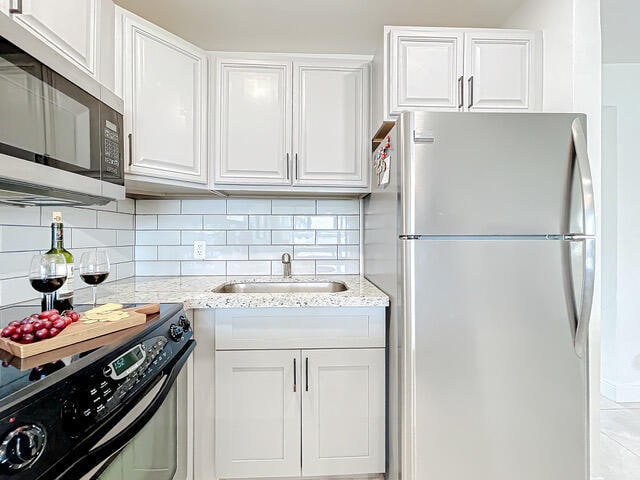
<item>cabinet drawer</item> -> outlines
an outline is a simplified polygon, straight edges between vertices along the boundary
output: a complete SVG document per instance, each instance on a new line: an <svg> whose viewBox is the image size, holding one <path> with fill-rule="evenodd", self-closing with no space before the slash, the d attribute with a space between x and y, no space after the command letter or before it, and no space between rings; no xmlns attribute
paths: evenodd
<svg viewBox="0 0 640 480"><path fill-rule="evenodd" d="M348 308L271 308L221 309L215 311L215 350L301 348L330 348L385 347L385 308L352 307Z"/></svg>

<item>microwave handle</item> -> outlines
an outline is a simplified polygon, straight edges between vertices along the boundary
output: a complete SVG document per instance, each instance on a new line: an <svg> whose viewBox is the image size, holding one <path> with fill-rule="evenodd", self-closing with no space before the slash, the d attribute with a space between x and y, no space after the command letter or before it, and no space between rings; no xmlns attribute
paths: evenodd
<svg viewBox="0 0 640 480"><path fill-rule="evenodd" d="M123 430L110 439L82 455L67 469L58 476L55 480L62 480L70 478L80 478L102 462L117 453L129 443L152 418L160 408L173 387L174 383L195 347L196 342L191 339L178 358L168 365L163 376L165 376L162 386L153 399L136 419Z"/></svg>

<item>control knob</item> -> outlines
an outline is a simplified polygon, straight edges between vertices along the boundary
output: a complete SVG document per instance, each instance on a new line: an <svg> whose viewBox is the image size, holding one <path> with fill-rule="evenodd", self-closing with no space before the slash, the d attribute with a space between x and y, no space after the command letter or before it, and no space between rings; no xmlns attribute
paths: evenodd
<svg viewBox="0 0 640 480"><path fill-rule="evenodd" d="M180 315L179 319L179 323L185 332L190 330L191 325L189 321L185 315Z"/></svg>
<svg viewBox="0 0 640 480"><path fill-rule="evenodd" d="M173 341L178 342L182 339L184 332L184 330L182 326L174 324L171 324L169 330L169 335L170 337Z"/></svg>
<svg viewBox="0 0 640 480"><path fill-rule="evenodd" d="M31 424L18 427L9 432L4 438L0 446L0 465L4 465L8 466L9 470L15 471L23 469L29 466L36 461L43 451L46 443L46 433L44 429L36 425Z"/></svg>

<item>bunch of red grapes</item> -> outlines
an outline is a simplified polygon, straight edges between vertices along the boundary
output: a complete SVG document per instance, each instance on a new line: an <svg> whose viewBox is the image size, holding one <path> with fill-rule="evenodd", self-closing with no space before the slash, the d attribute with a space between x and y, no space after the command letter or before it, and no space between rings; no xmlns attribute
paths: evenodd
<svg viewBox="0 0 640 480"><path fill-rule="evenodd" d="M20 321L11 321L0 333L2 337L9 338L13 341L25 344L31 343L49 338L55 337L70 324L79 320L80 316L76 311L70 310L65 310L61 315L57 308L40 313L36 313L24 318Z"/></svg>

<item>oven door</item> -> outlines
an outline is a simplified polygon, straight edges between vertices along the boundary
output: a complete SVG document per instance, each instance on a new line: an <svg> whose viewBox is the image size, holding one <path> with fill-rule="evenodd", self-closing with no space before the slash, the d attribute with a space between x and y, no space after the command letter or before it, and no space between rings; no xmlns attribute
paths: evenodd
<svg viewBox="0 0 640 480"><path fill-rule="evenodd" d="M183 351L181 356L174 366L90 451L76 462L61 478L79 478L85 480L189 480L192 476L193 388L193 360L189 358L196 344L192 341Z"/></svg>

